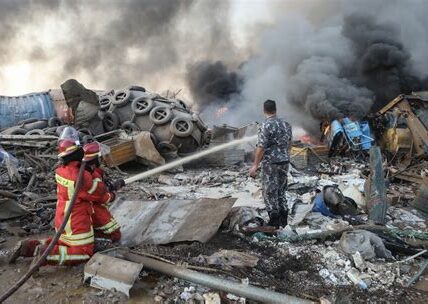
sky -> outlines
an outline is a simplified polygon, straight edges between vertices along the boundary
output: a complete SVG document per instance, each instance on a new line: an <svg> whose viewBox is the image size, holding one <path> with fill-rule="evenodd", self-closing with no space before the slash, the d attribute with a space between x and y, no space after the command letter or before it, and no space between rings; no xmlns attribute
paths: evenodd
<svg viewBox="0 0 428 304"><path fill-rule="evenodd" d="M52 79L49 75L54 75L57 67L63 63L54 56L48 60L48 64L35 63L28 60L21 56L20 44L14 46L15 47L13 59L0 64L0 95L7 95L11 96L57 88L60 86L56 79ZM245 43L252 34L256 31L258 26L270 23L270 12L269 8L266 4L266 0L231 0L230 5L230 9L231 35L236 45L243 49L250 49L252 46ZM53 21L52 15L48 14L42 19L37 19L37 22L31 26L22 28L19 32L14 34L20 36L21 41L37 39L43 48L52 48L59 37L68 34L68 28L65 23L63 24ZM95 83L82 74L69 74L67 78L76 78L89 88L100 89L111 89L100 87L100 83ZM183 89L184 84L180 82L174 84L171 80L171 87L159 87L153 88L161 91L171 89ZM5 2L10 0L0 0L0 11ZM61 49L56 52L67 52L67 50ZM279 2L276 0L268 0L272 3ZM168 82L161 85L169 86ZM33 36L37 33L37 37Z"/></svg>

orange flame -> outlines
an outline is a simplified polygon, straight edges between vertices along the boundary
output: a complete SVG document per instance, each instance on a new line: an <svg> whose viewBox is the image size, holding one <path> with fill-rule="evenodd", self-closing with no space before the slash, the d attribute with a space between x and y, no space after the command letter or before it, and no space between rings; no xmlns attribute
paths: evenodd
<svg viewBox="0 0 428 304"><path fill-rule="evenodd" d="M220 118L222 116L229 110L228 107L224 106L223 106L219 108L215 113L216 118Z"/></svg>

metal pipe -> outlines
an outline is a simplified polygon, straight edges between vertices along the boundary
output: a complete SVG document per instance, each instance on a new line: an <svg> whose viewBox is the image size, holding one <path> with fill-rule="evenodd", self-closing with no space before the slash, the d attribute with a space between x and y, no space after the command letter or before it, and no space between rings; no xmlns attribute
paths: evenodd
<svg viewBox="0 0 428 304"><path fill-rule="evenodd" d="M406 287L410 287L413 283L417 281L419 278L425 271L428 267L428 260L425 260L425 261L417 272L405 285Z"/></svg>
<svg viewBox="0 0 428 304"><path fill-rule="evenodd" d="M316 303L306 299L303 299L288 295L256 287L251 285L234 282L230 280L225 279L194 271L181 266L172 265L167 263L124 250L118 250L117 253L118 256L130 261L143 264L146 268L154 270L164 274L192 282L218 290L220 290L250 299L264 303L276 303L303 304Z"/></svg>

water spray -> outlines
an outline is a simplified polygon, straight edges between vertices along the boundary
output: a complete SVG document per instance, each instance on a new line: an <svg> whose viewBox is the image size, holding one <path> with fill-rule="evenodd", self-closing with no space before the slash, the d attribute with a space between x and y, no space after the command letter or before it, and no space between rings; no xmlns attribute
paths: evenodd
<svg viewBox="0 0 428 304"><path fill-rule="evenodd" d="M241 139L234 140L227 143L221 144L186 157L182 158L150 170L133 176L125 179L125 184L129 184L136 181L143 179L162 172L190 162L208 155L231 147L255 140L257 137L257 135L252 135L254 136L245 137Z"/></svg>

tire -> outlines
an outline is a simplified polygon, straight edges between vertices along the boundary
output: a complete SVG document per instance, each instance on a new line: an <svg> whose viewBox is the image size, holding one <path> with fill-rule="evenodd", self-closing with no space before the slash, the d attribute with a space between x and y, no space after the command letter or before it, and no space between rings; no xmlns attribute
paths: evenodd
<svg viewBox="0 0 428 304"><path fill-rule="evenodd" d="M106 116L104 115L108 112L102 110L98 110L97 115L97 116L100 120L104 120L102 119Z"/></svg>
<svg viewBox="0 0 428 304"><path fill-rule="evenodd" d="M57 127L50 127L45 129L44 128L44 133L48 135L57 135L56 133Z"/></svg>
<svg viewBox="0 0 428 304"><path fill-rule="evenodd" d="M28 123L25 124L21 126L23 128L27 130L39 129L43 129L47 127L48 127L48 121L43 119L44 120L38 120L34 122Z"/></svg>
<svg viewBox="0 0 428 304"><path fill-rule="evenodd" d="M82 144L84 145L88 143L93 142L95 141L93 136L91 135L84 135L82 138Z"/></svg>
<svg viewBox="0 0 428 304"><path fill-rule="evenodd" d="M92 135L92 132L87 128L82 128L78 130L80 134L81 133L84 135Z"/></svg>
<svg viewBox="0 0 428 304"><path fill-rule="evenodd" d="M139 126L134 123L130 121L125 121L121 126L122 129L129 135L135 132L139 132L141 131L139 127Z"/></svg>
<svg viewBox="0 0 428 304"><path fill-rule="evenodd" d="M48 120L48 126L51 127L57 127L63 124L63 122L57 117L53 117Z"/></svg>
<svg viewBox="0 0 428 304"><path fill-rule="evenodd" d="M24 135L29 131L23 128L22 128L17 127L12 130L12 129L5 134L14 135Z"/></svg>
<svg viewBox="0 0 428 304"><path fill-rule="evenodd" d="M130 100L130 96L131 94L129 90L125 89L126 90L120 90L115 92L112 102L113 104L118 107L121 107L127 104Z"/></svg>
<svg viewBox="0 0 428 304"><path fill-rule="evenodd" d="M120 123L119 118L116 114L111 112L107 112L104 117L102 123L104 128L107 132L112 131L118 128Z"/></svg>
<svg viewBox="0 0 428 304"><path fill-rule="evenodd" d="M173 114L170 108L163 106L158 106L154 108L153 108L150 113L150 119L153 123L157 125L161 125L166 123L170 121L173 116Z"/></svg>
<svg viewBox="0 0 428 304"><path fill-rule="evenodd" d="M112 97L110 96L103 96L105 97L101 97L99 100L100 109L105 111L109 109L111 104L112 104Z"/></svg>
<svg viewBox="0 0 428 304"><path fill-rule="evenodd" d="M146 92L146 89L144 87L138 86L132 85L134 86L130 86L127 88L128 90L137 91Z"/></svg>
<svg viewBox="0 0 428 304"><path fill-rule="evenodd" d="M45 135L45 132L43 130L39 129L34 129L29 131L24 135Z"/></svg>
<svg viewBox="0 0 428 304"><path fill-rule="evenodd" d="M194 124L193 123L189 118L183 117L175 117L171 123L170 128L171 132L178 137L186 137L193 133L194 128Z"/></svg>
<svg viewBox="0 0 428 304"><path fill-rule="evenodd" d="M32 118L27 118L29 119L22 120L17 123L17 125L24 125L29 123L33 123L37 121L38 121L38 119Z"/></svg>
<svg viewBox="0 0 428 304"><path fill-rule="evenodd" d="M161 142L157 145L157 150L162 154L174 152L177 153L177 147L175 145L165 141Z"/></svg>
<svg viewBox="0 0 428 304"><path fill-rule="evenodd" d="M154 102L151 98L143 96L135 99L133 101L131 105L131 107L133 111L136 115L143 115L148 114L153 107L154 106Z"/></svg>

